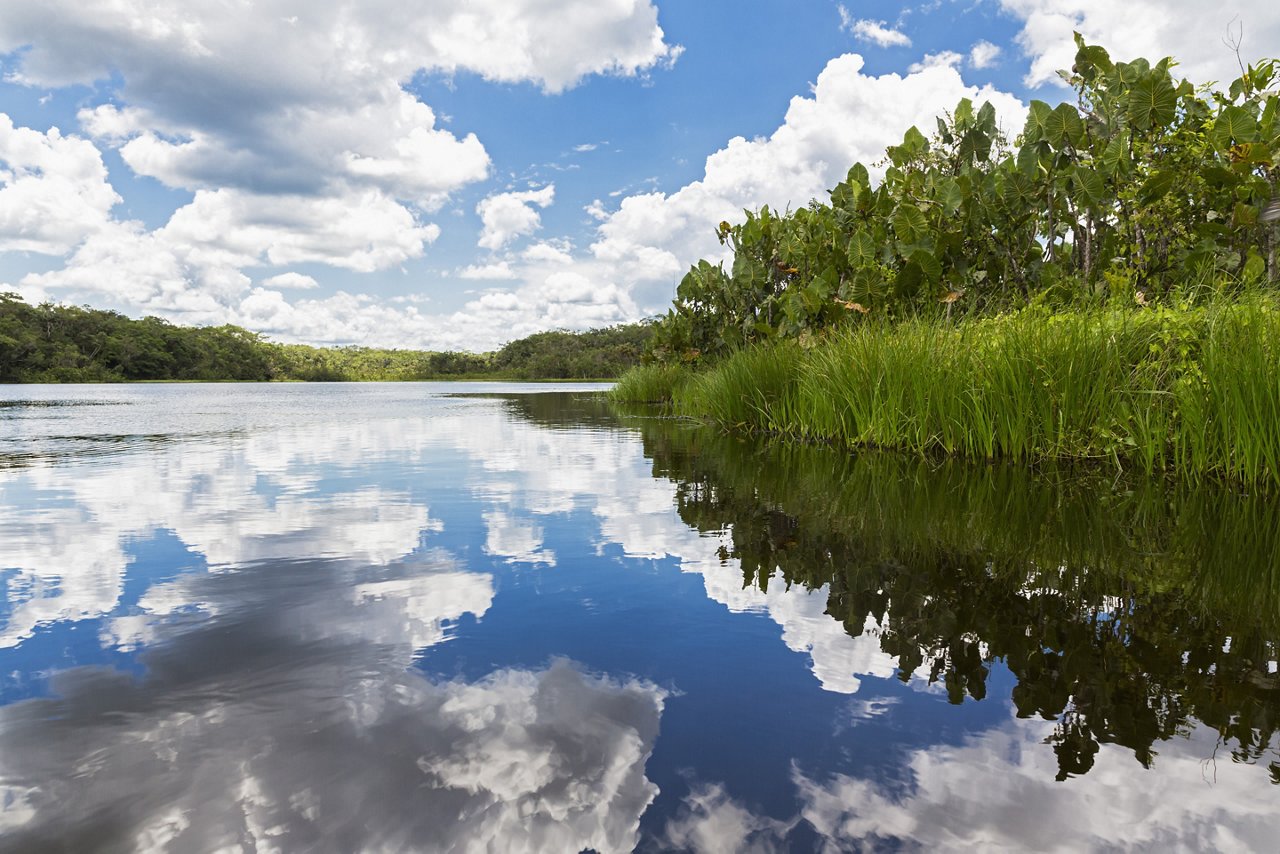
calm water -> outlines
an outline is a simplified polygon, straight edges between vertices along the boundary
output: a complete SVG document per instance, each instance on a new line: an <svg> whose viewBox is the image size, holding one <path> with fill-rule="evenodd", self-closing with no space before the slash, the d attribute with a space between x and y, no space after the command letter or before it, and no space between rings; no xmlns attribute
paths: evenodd
<svg viewBox="0 0 1280 854"><path fill-rule="evenodd" d="M1280 507L1274 499L1047 471L953 465L746 441L643 415L616 413L575 386L364 385L0 387L0 849L18 851L654 851L996 849L1274 850L1280 834L1280 655Z"/></svg>

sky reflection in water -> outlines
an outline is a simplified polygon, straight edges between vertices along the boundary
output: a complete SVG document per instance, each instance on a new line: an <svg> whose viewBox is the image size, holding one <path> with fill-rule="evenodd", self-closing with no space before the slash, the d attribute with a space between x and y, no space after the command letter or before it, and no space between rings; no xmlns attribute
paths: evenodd
<svg viewBox="0 0 1280 854"><path fill-rule="evenodd" d="M1035 488L946 481L952 474L850 469L846 457L809 449L796 457L650 419L617 419L604 407L548 388L432 385L246 386L9 387L0 424L0 849L11 850L602 850L842 850L860 842L889 848L1267 848L1280 826L1268 765L1277 759L1268 720L1276 720L1274 590L1233 613L1228 582L1195 591L1216 609L1210 620L1170 600L1159 579L1185 580L1177 560L1222 561L1221 549L1173 545L1144 571L1113 550L1094 555L1035 516L1031 535L984 503L1007 493L1035 505ZM1028 617L1008 602L1001 561L1018 568L1049 562L1056 579L1016 588L1045 637L1061 637L1063 658L1039 662L1039 647L1012 641ZM1141 647L1156 626L1174 626L1189 646L1118 682L1095 673ZM799 489L817 506L870 506L848 491L864 481L897 521L842 510L832 518L787 497ZM981 512L1053 557L985 537L978 552L963 531L982 531ZM1245 751L1199 715L1247 721L1261 743ZM1117 722L1126 685L1170 707ZM1193 647L1222 641L1252 646L1202 665ZM1147 573L1132 599L1115 598L1111 572ZM1098 640L1099 617L1129 634L1113 648ZM835 480L830 497L804 477L806 466ZM918 622L894 610L919 593ZM1091 570L1066 586L1075 563ZM1215 712L1201 694L1225 697Z"/></svg>

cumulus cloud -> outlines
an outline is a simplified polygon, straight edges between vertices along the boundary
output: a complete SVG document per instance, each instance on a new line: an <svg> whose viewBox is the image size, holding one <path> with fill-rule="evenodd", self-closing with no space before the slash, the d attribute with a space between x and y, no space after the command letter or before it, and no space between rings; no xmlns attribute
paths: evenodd
<svg viewBox="0 0 1280 854"><path fill-rule="evenodd" d="M475 280L508 280L516 278L516 274L506 260L498 262L480 265L470 265L458 271L457 276L462 279Z"/></svg>
<svg viewBox="0 0 1280 854"><path fill-rule="evenodd" d="M977 69L984 69L995 65L1003 50L999 46L982 39L971 47L968 57L970 65Z"/></svg>
<svg viewBox="0 0 1280 854"><path fill-rule="evenodd" d="M1057 82L1057 69L1070 68L1074 58L1073 31L1080 31L1089 41L1104 45L1118 60L1142 56L1154 61L1170 54L1181 63L1178 73L1196 82L1227 81L1239 75L1235 52L1222 40L1239 36L1242 56L1246 61L1274 55L1274 45L1280 42L1280 6L1246 0L1205 3L1198 0L1135 0L1121 5L1105 0L1001 0L1000 7L1023 23L1016 41L1032 61L1025 82L1031 86Z"/></svg>
<svg viewBox="0 0 1280 854"><path fill-rule="evenodd" d="M0 113L0 251L26 251L52 255L63 255L87 237L101 231L110 221L110 210L121 200L111 185L100 151L90 142L75 136L65 136L55 127L44 133L23 127L15 127L8 114Z"/></svg>
<svg viewBox="0 0 1280 854"><path fill-rule="evenodd" d="M100 105L81 112L84 128L121 147L121 156L138 173L187 189L231 187L257 192L324 193L336 182L379 187L392 196L431 208L456 188L486 176L489 156L473 134L460 137L436 127L434 112L401 88L417 71L473 72L496 82L531 82L556 93L595 73L635 76L677 57L679 49L668 44L649 0L627 0L603 5L586 0L572 0L550 16L537 0L485 0L479 3L361 3L338 0L308 4L304 14L288 15L279 3L256 4L231 15L215 0L139 0L126 11L109 0L52 0L39 6L8 9L0 19L0 52L24 48L12 78L31 85L54 86L96 82L117 73L124 81L127 106Z"/></svg>
<svg viewBox="0 0 1280 854"><path fill-rule="evenodd" d="M849 33L859 40L869 42L883 48L892 47L905 47L911 45L911 40L906 34L882 21L877 21L866 19L855 19L845 6L839 5L838 10L841 21L841 29Z"/></svg>
<svg viewBox="0 0 1280 854"><path fill-rule="evenodd" d="M385 316L376 306L352 307L355 314L332 323L347 330L368 329L381 340L430 341L431 345L486 349L509 339L549 328L579 329L633 320L664 310L682 273L699 258L722 259L726 251L714 236L713 223L741 218L743 209L768 204L777 209L805 205L811 198L823 198L856 160L873 166L909 125L931 128L935 116L953 108L961 97L992 101L1006 130L1017 131L1024 121L1025 107L1018 99L993 88L968 86L957 68L943 63L908 74L864 75L862 57L848 54L831 61L818 78L811 96L793 98L784 123L767 138L736 138L707 158L701 178L671 193L650 192L627 196L612 210L597 202L587 209L598 222L594 240L584 252L563 241L537 242L516 256L464 269L465 278L512 278L513 288L482 294L448 317L417 315ZM535 203L517 198L512 204L516 219L526 224L538 216ZM299 314L318 319L308 329L323 327L320 314L332 314L322 302L299 307ZM282 335L305 339L303 327L283 325L272 329ZM495 230L491 242L497 246L505 234ZM362 315L378 314L376 322L364 322Z"/></svg>
<svg viewBox="0 0 1280 854"><path fill-rule="evenodd" d="M911 64L908 69L909 73L918 73L930 68L943 67L956 68L964 62L965 57L955 51L945 50L937 53L926 54L921 61Z"/></svg>
<svg viewBox="0 0 1280 854"><path fill-rule="evenodd" d="M528 262L552 262L558 264L565 264L572 263L573 259L571 252L572 246L566 241L543 241L529 246L521 254L522 259Z"/></svg>
<svg viewBox="0 0 1280 854"><path fill-rule="evenodd" d="M553 183L539 189L521 192L510 192L492 195L480 201L475 209L482 219L482 232L478 242L479 246L492 250L500 249L515 238L533 233L540 227L541 219L535 207L546 208L553 202L555 190Z"/></svg>
<svg viewBox="0 0 1280 854"><path fill-rule="evenodd" d="M235 304L244 299L252 281L241 270L245 266L319 263L366 273L421 256L440 231L435 224L422 225L410 210L378 191L367 190L344 197L261 195L233 189L199 190L191 203L178 209L165 226L150 232L137 222L108 222L82 242L61 268L24 277L23 286L49 290L55 289L122 302L142 312L181 317L189 322L234 322Z"/></svg>
<svg viewBox="0 0 1280 854"><path fill-rule="evenodd" d="M319 285L317 281L311 276L290 271L269 277L263 280L261 284L266 288L280 288L300 290L316 289Z"/></svg>
<svg viewBox="0 0 1280 854"><path fill-rule="evenodd" d="M473 73L491 81L532 84L554 94L593 74L638 77L676 60L681 48L667 43L650 0L568 0L551 16L539 0L432 3L320 1L300 11L276 2L248 5L232 15L216 0L137 0L127 10L108 0L52 0L39 7L15 6L0 14L0 53L15 54L9 80L43 88L120 81L112 102L87 106L78 114L81 127L101 145L113 147L133 172L195 195L163 228L150 232L137 223L112 222L106 212L117 202L93 143L47 133L41 162L31 161L30 130L9 131L0 181L0 247L73 255L65 269L28 277L17 288L38 298L53 292L192 322L223 322L262 314L280 286L253 291L245 266L321 263L361 272L384 270L420 256L440 231L428 218L455 192L490 175L489 155L475 135L441 129L433 110L404 89L418 72ZM499 209L485 242L499 245L536 227L537 211L523 206L505 221ZM308 317L294 328L315 329L326 307L293 304L270 315ZM367 318L355 324L331 326L320 341L331 341L378 320ZM395 325L422 334L423 323L408 316Z"/></svg>

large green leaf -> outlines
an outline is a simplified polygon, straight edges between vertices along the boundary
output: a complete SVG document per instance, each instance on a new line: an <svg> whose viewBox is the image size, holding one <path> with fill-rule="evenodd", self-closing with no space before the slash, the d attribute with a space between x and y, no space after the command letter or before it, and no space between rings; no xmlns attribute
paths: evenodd
<svg viewBox="0 0 1280 854"><path fill-rule="evenodd" d="M1024 144L1018 151L1016 163L1018 170L1030 179L1036 179L1040 173L1042 161L1042 157L1048 153L1048 143L1041 141L1037 142Z"/></svg>
<svg viewBox="0 0 1280 854"><path fill-rule="evenodd" d="M1087 80L1091 80L1100 72L1104 74L1110 72L1114 67L1106 50L1099 46L1086 44L1079 33L1074 33L1078 49L1075 59L1073 70Z"/></svg>
<svg viewBox="0 0 1280 854"><path fill-rule="evenodd" d="M941 263L934 254L922 249L918 249L911 254L910 259L911 263L918 265L925 279L931 283L936 283L940 280L942 273Z"/></svg>
<svg viewBox="0 0 1280 854"><path fill-rule="evenodd" d="M894 215L893 222L896 237L900 241L907 244L916 243L925 233L928 227L927 221L920 209L912 204L908 203L900 205Z"/></svg>
<svg viewBox="0 0 1280 854"><path fill-rule="evenodd" d="M1028 116L1024 130L1024 141L1029 144L1045 138L1045 129L1048 119L1052 114L1053 108L1043 101L1037 100L1031 100L1029 108Z"/></svg>
<svg viewBox="0 0 1280 854"><path fill-rule="evenodd" d="M1129 162L1129 153L1123 139L1115 138L1105 148L1100 159L1100 165L1107 174L1114 177L1125 172Z"/></svg>
<svg viewBox="0 0 1280 854"><path fill-rule="evenodd" d="M1163 197L1171 188L1177 175L1173 170L1157 170L1144 182L1139 191L1139 199L1144 206L1151 204Z"/></svg>
<svg viewBox="0 0 1280 854"><path fill-rule="evenodd" d="M1148 130L1165 126L1171 123L1176 116L1177 100L1175 89L1167 76L1145 76L1134 84L1129 94L1128 115L1132 124L1139 129Z"/></svg>
<svg viewBox="0 0 1280 854"><path fill-rule="evenodd" d="M1043 128L1044 138L1058 148L1070 145L1078 148L1084 136L1084 127L1078 113L1074 107L1064 102L1060 104L1043 119Z"/></svg>
<svg viewBox="0 0 1280 854"><path fill-rule="evenodd" d="M924 279L924 274L919 264L909 261L900 268L893 286L900 297L910 297L917 294Z"/></svg>
<svg viewBox="0 0 1280 854"><path fill-rule="evenodd" d="M947 177L940 182L938 188L938 198L942 205L944 212L949 216L956 214L964 203L964 196L959 183L953 178Z"/></svg>
<svg viewBox="0 0 1280 854"><path fill-rule="evenodd" d="M997 128L995 107L989 102L984 102L977 115L977 124L980 129L989 134L994 133Z"/></svg>
<svg viewBox="0 0 1280 854"><path fill-rule="evenodd" d="M1086 205L1096 210L1102 206L1106 198L1105 185L1101 175L1095 170L1081 166L1075 166L1072 171L1072 182L1077 192Z"/></svg>
<svg viewBox="0 0 1280 854"><path fill-rule="evenodd" d="M929 146L927 140L917 127L913 126L906 131L901 145L888 147L887 153L895 165L902 166L927 152Z"/></svg>
<svg viewBox="0 0 1280 854"><path fill-rule="evenodd" d="M1215 119L1212 131L1213 145L1220 151L1228 151L1233 144L1256 141L1258 137L1258 122L1248 110L1240 106L1228 106L1223 109Z"/></svg>
<svg viewBox="0 0 1280 854"><path fill-rule="evenodd" d="M856 270L874 264L877 256L877 248L876 243L869 233L860 229L852 235L849 242L847 253L850 265Z"/></svg>
<svg viewBox="0 0 1280 854"><path fill-rule="evenodd" d="M1150 73L1150 64L1145 58L1138 58L1128 63L1120 63L1115 66L1123 82L1132 85L1136 84L1143 79L1148 77Z"/></svg>

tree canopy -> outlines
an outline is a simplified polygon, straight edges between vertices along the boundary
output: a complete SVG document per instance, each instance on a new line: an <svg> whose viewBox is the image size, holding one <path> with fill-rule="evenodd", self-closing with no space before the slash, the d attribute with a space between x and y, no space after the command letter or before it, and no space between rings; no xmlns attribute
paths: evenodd
<svg viewBox="0 0 1280 854"><path fill-rule="evenodd" d="M716 234L733 252L729 267L700 260L680 282L673 307L660 323L653 344L659 360L721 355L754 341L803 335L865 316L894 316L921 310L992 311L1036 300L1119 297L1140 303L1159 299L1176 288L1207 281L1276 282L1280 277L1276 251L1280 241L1280 76L1275 60L1258 61L1223 89L1176 79L1174 60L1118 62L1077 35L1075 64L1062 74L1075 98L1055 106L1033 99L1023 131L1012 142L1002 134L993 106L964 100L939 120L931 138L914 126L887 153L880 182L859 162L829 194L829 200L782 213L763 207L736 224L721 222Z"/></svg>

